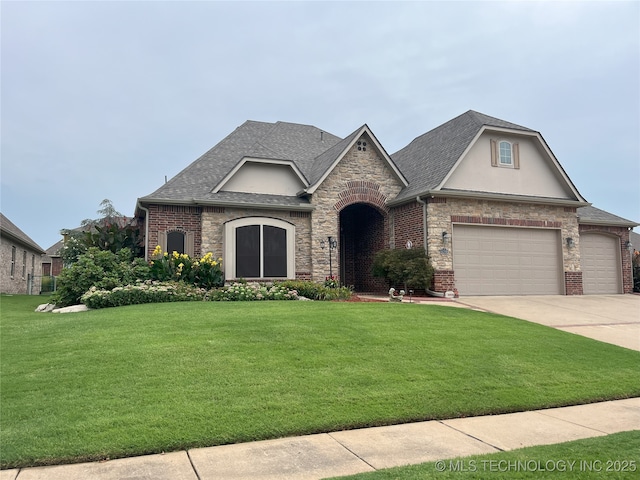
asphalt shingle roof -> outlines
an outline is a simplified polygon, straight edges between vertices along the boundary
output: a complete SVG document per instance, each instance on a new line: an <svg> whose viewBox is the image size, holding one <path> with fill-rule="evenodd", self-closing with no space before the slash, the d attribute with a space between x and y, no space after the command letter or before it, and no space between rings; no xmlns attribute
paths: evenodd
<svg viewBox="0 0 640 480"><path fill-rule="evenodd" d="M630 227L634 227L639 225L638 223L628 220L592 206L585 206L577 209L577 214L579 219L579 223L584 224L590 224L613 225Z"/></svg>
<svg viewBox="0 0 640 480"><path fill-rule="evenodd" d="M244 157L255 157L268 159L293 161L308 180L316 176L315 157L325 153L342 140L336 136L312 126L282 122L271 123L251 121L247 121L219 143L154 192L140 199L141 201L157 200L189 202L193 200L200 201L215 201L228 199L231 192L219 192L214 194L210 193ZM250 203L268 197L279 197L283 202L283 206L290 205L292 201L289 197L273 196L262 196L248 194L235 196L244 198ZM273 198L268 200L278 204Z"/></svg>
<svg viewBox="0 0 640 480"><path fill-rule="evenodd" d="M19 242L23 244L40 253L45 253L45 250L43 249L34 241L20 229L4 215L5 214L0 213L0 231L4 237L5 236L10 237Z"/></svg>
<svg viewBox="0 0 640 480"><path fill-rule="evenodd" d="M407 179L411 179L410 184L400 192L397 199L409 198L434 188L440 184L483 126L491 126L533 132L531 129L470 110L465 113L426 133L416 138L408 145L390 156Z"/></svg>

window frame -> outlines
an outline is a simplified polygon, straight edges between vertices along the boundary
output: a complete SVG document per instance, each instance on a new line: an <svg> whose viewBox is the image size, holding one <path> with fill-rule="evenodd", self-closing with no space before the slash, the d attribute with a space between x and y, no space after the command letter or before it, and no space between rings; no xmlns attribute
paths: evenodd
<svg viewBox="0 0 640 480"><path fill-rule="evenodd" d="M491 153L491 166L517 170L520 169L520 153L519 142L508 140L503 138L501 139L490 139ZM501 145L507 143L510 148L510 163L503 162L503 157L501 147Z"/></svg>
<svg viewBox="0 0 640 480"><path fill-rule="evenodd" d="M274 278L295 279L295 225L280 219L268 217L244 217L229 221L224 224L224 246L223 244L224 256L223 262L225 273L225 280L231 280L239 278L236 274L236 228L256 225L260 225L260 277L251 277L251 279ZM264 277L264 226L274 227L284 229L286 233L286 252L287 272L286 277Z"/></svg>
<svg viewBox="0 0 640 480"><path fill-rule="evenodd" d="M500 140L497 142L498 156L498 165L505 167L513 167L514 163L514 158L513 143L509 141L505 140ZM503 161L503 158L506 158L506 156L503 156L503 150L502 145L504 144L508 145L509 157L507 162Z"/></svg>

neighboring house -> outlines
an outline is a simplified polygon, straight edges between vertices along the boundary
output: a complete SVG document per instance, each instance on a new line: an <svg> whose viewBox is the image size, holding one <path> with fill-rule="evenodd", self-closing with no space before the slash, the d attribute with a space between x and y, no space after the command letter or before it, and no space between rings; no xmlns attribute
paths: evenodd
<svg viewBox="0 0 640 480"><path fill-rule="evenodd" d="M0 292L10 294L40 294L41 262L41 257L45 252L41 247L0 212Z"/></svg>
<svg viewBox="0 0 640 480"><path fill-rule="evenodd" d="M61 250L64 245L64 240L62 239L55 244L50 247L46 250L46 255L43 257L42 268L43 275L48 275L57 276L61 273L63 266L63 262L60 253Z"/></svg>
<svg viewBox="0 0 640 480"><path fill-rule="evenodd" d="M144 226L147 253L156 246L197 256L210 252L223 260L226 281L240 278L262 280L293 278L321 281L334 271L342 284L353 286L356 291L382 291L389 287L370 273L374 254L382 248L425 248L435 269L433 291L442 292L457 289L461 295L572 294L631 291L631 270L627 245L630 227L637 224L593 208L579 193L538 131L470 111L420 136L391 156L366 124L343 139L312 126L281 122L271 123L248 121L154 192L137 200L136 215ZM593 273L601 269L600 262L608 262L606 281ZM598 258L596 243L611 251L607 258Z"/></svg>

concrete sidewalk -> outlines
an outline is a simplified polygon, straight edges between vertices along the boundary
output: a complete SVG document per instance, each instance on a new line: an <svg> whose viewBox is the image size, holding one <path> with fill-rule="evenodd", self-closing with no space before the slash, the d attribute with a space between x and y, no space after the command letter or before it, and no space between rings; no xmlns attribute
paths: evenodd
<svg viewBox="0 0 640 480"><path fill-rule="evenodd" d="M514 449L523 447L558 443L630 430L640 430L640 397L623 400L576 406L510 414L424 422L321 434L197 449L101 462L8 470L0 471L0 480L173 480L316 479L367 472L390 467Z"/></svg>

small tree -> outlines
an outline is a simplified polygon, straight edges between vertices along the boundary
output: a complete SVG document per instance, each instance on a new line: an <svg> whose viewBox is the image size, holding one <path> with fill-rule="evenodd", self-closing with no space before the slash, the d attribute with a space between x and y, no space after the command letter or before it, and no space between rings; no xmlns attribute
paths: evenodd
<svg viewBox="0 0 640 480"><path fill-rule="evenodd" d="M386 249L380 251L375 255L373 265L373 276L385 278L390 284L399 285L403 285L406 291L408 286L423 289L428 289L431 283L433 276L433 269L424 249Z"/></svg>
<svg viewBox="0 0 640 480"><path fill-rule="evenodd" d="M129 249L132 259L144 256L141 232L136 220L128 218L116 210L110 200L106 199L100 203L101 208L97 212L101 217L97 219L86 219L81 222L81 228L73 231L66 231L66 237L65 244L60 253L65 266L75 263L80 255L85 254L88 248L95 247L101 250L116 253L123 249Z"/></svg>

